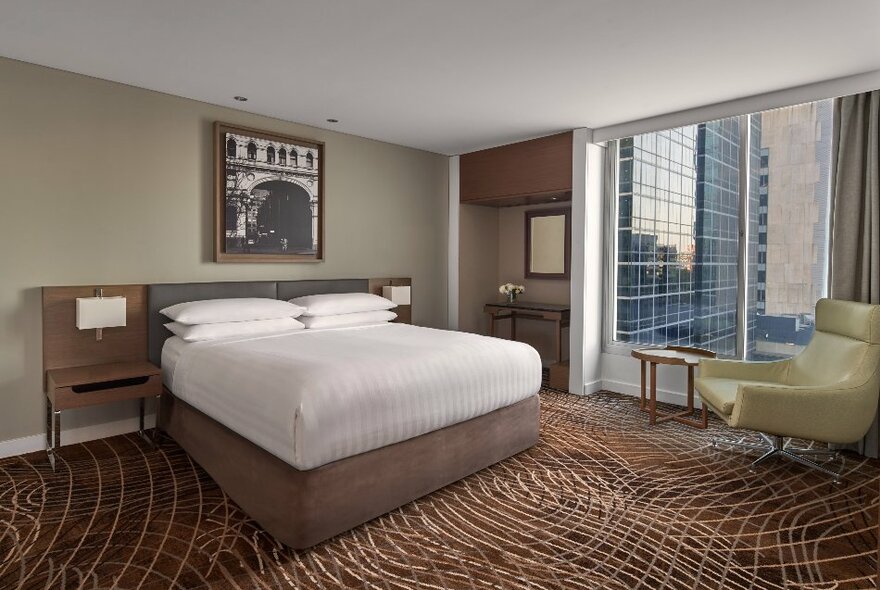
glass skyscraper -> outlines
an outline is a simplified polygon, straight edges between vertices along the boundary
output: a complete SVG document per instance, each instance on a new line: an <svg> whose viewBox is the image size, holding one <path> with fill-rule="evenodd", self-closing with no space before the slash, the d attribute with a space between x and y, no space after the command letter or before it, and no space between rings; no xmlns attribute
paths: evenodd
<svg viewBox="0 0 880 590"><path fill-rule="evenodd" d="M737 305L740 193L740 164L741 118L731 118L712 122L622 139L619 146L617 309L616 340L641 344L670 344L699 346L716 351L719 355L734 356L737 351ZM753 118L751 125L750 159L760 158L760 122ZM754 330L757 309L755 297L749 297L747 324ZM757 242L757 217L755 213L753 230L749 235ZM755 201L752 210L757 211L758 190L748 196ZM757 256L757 247L750 244L749 254ZM749 167L755 172L754 187L757 180L757 167Z"/></svg>

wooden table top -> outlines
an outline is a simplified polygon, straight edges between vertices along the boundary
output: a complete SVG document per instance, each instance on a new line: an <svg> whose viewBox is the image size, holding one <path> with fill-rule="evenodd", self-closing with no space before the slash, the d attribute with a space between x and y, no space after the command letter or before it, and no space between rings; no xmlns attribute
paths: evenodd
<svg viewBox="0 0 880 590"><path fill-rule="evenodd" d="M485 308L496 308L512 310L535 311L564 312L570 311L570 304L558 304L520 301L516 301L512 303L506 302L490 303L485 304Z"/></svg>
<svg viewBox="0 0 880 590"><path fill-rule="evenodd" d="M47 377L55 387L67 387L105 381L110 381L130 378L156 375L161 374L161 369L146 361L133 362L110 363L61 369L54 369L47 371Z"/></svg>
<svg viewBox="0 0 880 590"><path fill-rule="evenodd" d="M663 348L650 348L636 349L631 351L632 356L641 360L658 364L681 365L694 367L699 365L700 360L708 358L716 358L716 353L708 350L692 347L677 347L671 346Z"/></svg>

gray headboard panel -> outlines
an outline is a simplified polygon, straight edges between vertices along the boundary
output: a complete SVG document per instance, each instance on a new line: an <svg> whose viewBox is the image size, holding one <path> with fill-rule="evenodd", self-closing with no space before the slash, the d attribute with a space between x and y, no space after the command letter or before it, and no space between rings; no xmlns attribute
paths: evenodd
<svg viewBox="0 0 880 590"><path fill-rule="evenodd" d="M286 300L301 296L325 293L343 293L368 292L369 288L369 279L341 279L339 280L314 280L292 281L278 281L277 294L277 299Z"/></svg>
<svg viewBox="0 0 880 590"><path fill-rule="evenodd" d="M158 366L161 361L161 353L165 340L172 335L164 326L169 320L158 311L170 305L183 302L210 299L252 297L275 298L285 300L299 296L324 293L365 292L369 291L369 279L341 279L334 280L231 282L158 284L148 285L148 340L149 360Z"/></svg>

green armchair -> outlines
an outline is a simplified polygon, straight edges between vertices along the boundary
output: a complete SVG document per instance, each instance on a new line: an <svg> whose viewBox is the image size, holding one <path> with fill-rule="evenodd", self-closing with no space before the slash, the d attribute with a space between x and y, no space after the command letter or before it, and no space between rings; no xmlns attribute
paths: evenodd
<svg viewBox="0 0 880 590"><path fill-rule="evenodd" d="M787 360L771 362L751 362L708 359L700 361L700 374L694 383L703 403L732 427L758 431L764 443L715 439L714 445L731 445L766 452L752 464L752 468L774 456L780 455L830 475L839 482L839 474L807 458L814 455L834 455L834 451L826 449L796 449L785 444L785 437L813 440L828 443L850 443L861 439L867 432L877 412L880 389L880 305L822 299L817 303L815 332L810 343L801 353Z"/></svg>

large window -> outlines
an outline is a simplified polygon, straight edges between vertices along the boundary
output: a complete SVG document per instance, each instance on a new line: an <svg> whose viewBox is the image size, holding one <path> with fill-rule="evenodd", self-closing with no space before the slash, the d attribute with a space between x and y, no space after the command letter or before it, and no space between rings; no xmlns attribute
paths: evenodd
<svg viewBox="0 0 880 590"><path fill-rule="evenodd" d="M723 356L768 359L788 357L798 351L812 335L814 304L826 291L831 123L831 102L823 101L630 137L613 142L608 152L617 174L613 187L614 250L611 341L639 345L677 344L709 348Z"/></svg>

